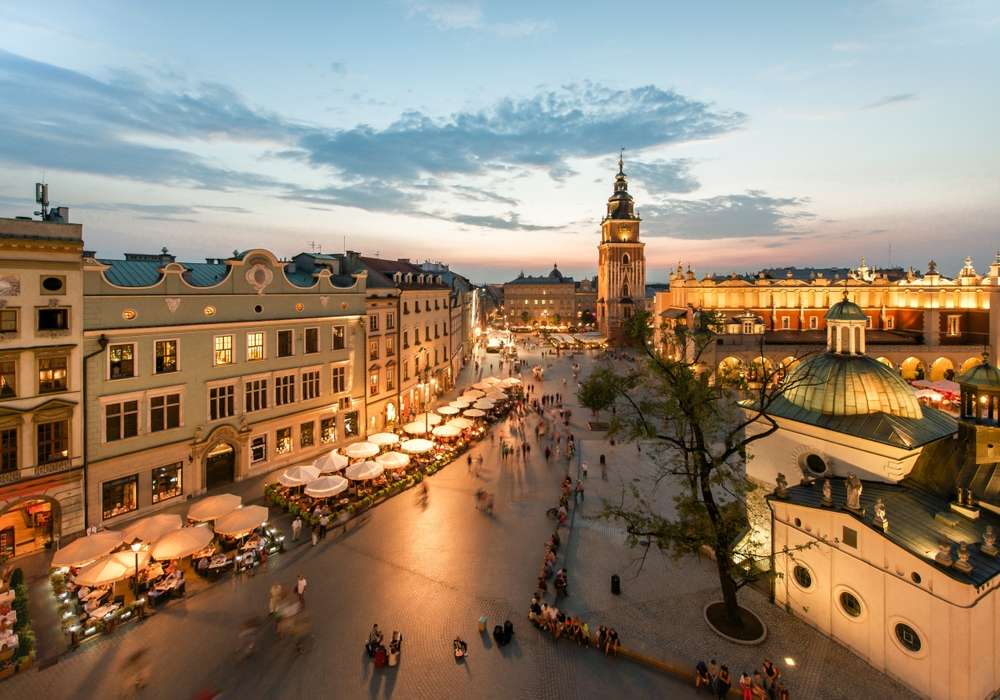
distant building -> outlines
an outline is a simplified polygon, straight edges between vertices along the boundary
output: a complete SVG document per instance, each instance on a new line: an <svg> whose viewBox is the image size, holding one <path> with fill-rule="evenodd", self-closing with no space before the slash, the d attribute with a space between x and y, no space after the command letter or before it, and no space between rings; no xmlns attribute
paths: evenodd
<svg viewBox="0 0 1000 700"><path fill-rule="evenodd" d="M598 247L599 255L597 294L597 321L599 331L611 339L620 338L623 324L638 311L644 311L646 307L644 243L640 242L640 219L634 211L634 202L627 190L627 180L623 168L623 160L620 159L613 195L608 199L607 214L601 224L601 242Z"/></svg>
<svg viewBox="0 0 1000 700"><path fill-rule="evenodd" d="M0 218L0 562L51 545L53 538L81 532L85 529L84 494L84 413L83 288L81 276L82 225L66 223L69 211L62 208L44 221Z"/></svg>
<svg viewBox="0 0 1000 700"><path fill-rule="evenodd" d="M503 293L504 315L508 328L534 326L548 327L575 324L577 317L577 285L571 277L564 277L555 264L548 276L541 277L525 276L522 271L518 277L504 284Z"/></svg>

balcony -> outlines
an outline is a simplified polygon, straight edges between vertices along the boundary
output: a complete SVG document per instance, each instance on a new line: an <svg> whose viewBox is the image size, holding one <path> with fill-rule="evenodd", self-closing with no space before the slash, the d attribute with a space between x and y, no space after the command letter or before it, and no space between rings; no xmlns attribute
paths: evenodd
<svg viewBox="0 0 1000 700"><path fill-rule="evenodd" d="M0 485L3 485L23 480L47 475L72 469L72 462L68 458L54 462L12 471L0 472Z"/></svg>

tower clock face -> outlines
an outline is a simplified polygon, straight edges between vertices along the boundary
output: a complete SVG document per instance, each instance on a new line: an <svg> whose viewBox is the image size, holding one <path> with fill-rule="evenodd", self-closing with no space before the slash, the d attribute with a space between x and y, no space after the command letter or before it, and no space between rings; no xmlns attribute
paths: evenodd
<svg viewBox="0 0 1000 700"><path fill-rule="evenodd" d="M625 239L629 238L630 232L630 226L623 224L618 227L618 231L620 238Z"/></svg>

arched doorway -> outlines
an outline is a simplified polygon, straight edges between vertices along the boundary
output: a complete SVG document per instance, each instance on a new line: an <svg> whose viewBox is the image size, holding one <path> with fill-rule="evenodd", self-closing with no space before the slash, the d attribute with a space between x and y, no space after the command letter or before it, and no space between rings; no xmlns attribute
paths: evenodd
<svg viewBox="0 0 1000 700"><path fill-rule="evenodd" d="M895 364L889 359L885 357L878 357L877 360L879 362L895 371L896 369Z"/></svg>
<svg viewBox="0 0 1000 700"><path fill-rule="evenodd" d="M909 357L901 365L901 375L903 379L912 381L925 379L925 367L922 361L914 357Z"/></svg>
<svg viewBox="0 0 1000 700"><path fill-rule="evenodd" d="M750 382L759 383L767 379L771 381L775 381L774 372L774 367L773 363L770 359L763 357L757 357L751 362L750 371Z"/></svg>
<svg viewBox="0 0 1000 700"><path fill-rule="evenodd" d="M388 423L393 423L396 419L396 412L394 404L390 402L386 404L386 415Z"/></svg>
<svg viewBox="0 0 1000 700"><path fill-rule="evenodd" d="M718 381L725 386L736 386L742 383L744 378L743 365L741 361L735 357L728 357L721 361L718 366Z"/></svg>
<svg viewBox="0 0 1000 700"><path fill-rule="evenodd" d="M0 511L0 563L15 556L29 554L51 545L54 534L60 532L61 522L61 508L57 500L44 496L32 495L10 503Z"/></svg>
<svg viewBox="0 0 1000 700"><path fill-rule="evenodd" d="M931 381L946 380L950 380L954 379L955 374L953 362L949 358L942 357L935 360L931 365L930 378Z"/></svg>
<svg viewBox="0 0 1000 700"><path fill-rule="evenodd" d="M233 482L235 478L236 450L231 444L223 442L215 446L205 457L206 477L206 488L209 489Z"/></svg>
<svg viewBox="0 0 1000 700"><path fill-rule="evenodd" d="M974 357L968 359L962 364L961 369L961 374L963 374L972 368L983 363L981 359L982 358Z"/></svg>

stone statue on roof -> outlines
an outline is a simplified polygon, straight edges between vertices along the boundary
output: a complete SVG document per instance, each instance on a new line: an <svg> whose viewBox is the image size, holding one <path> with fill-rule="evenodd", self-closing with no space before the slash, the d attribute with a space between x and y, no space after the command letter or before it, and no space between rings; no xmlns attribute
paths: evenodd
<svg viewBox="0 0 1000 700"><path fill-rule="evenodd" d="M849 473L845 483L847 490L847 499L846 508L856 511L860 511L860 499L863 488L862 482L853 473Z"/></svg>

